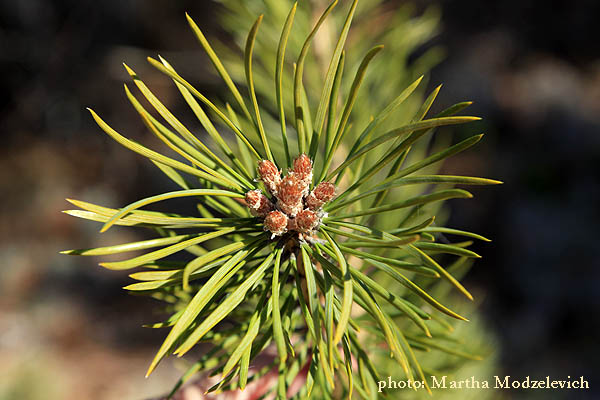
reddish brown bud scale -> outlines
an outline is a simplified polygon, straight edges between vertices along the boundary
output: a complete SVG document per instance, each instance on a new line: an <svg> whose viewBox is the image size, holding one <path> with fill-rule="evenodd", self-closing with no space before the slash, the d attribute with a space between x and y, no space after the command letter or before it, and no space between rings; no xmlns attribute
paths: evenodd
<svg viewBox="0 0 600 400"><path fill-rule="evenodd" d="M330 201L334 198L335 194L335 185L329 182L322 182L306 197L306 206L310 209L315 211L319 209L326 203Z"/></svg>
<svg viewBox="0 0 600 400"><path fill-rule="evenodd" d="M319 224L319 218L316 213L310 210L306 209L298 213L295 219L296 230L300 232L305 233L309 232L315 229Z"/></svg>
<svg viewBox="0 0 600 400"><path fill-rule="evenodd" d="M269 201L267 197L259 190L252 190L246 193L245 198L246 203L250 211L253 216L264 217L274 208L273 204Z"/></svg>
<svg viewBox="0 0 600 400"><path fill-rule="evenodd" d="M270 193L274 195L278 194L278 188L281 182L281 178L279 170L274 163L269 160L261 160L258 165L258 172L260 179L264 182L265 186Z"/></svg>
<svg viewBox="0 0 600 400"><path fill-rule="evenodd" d="M259 190L250 190L252 191L248 191L245 195L245 201L247 206L251 209L258 209L260 202L262 194Z"/></svg>
<svg viewBox="0 0 600 400"><path fill-rule="evenodd" d="M284 178L279 186L277 207L289 216L293 217L303 209L302 199L303 197L303 190L301 181L297 178L295 174L290 174Z"/></svg>
<svg viewBox="0 0 600 400"><path fill-rule="evenodd" d="M288 221L287 230L290 231L296 231L297 229L296 221L295 218L289 218Z"/></svg>
<svg viewBox="0 0 600 400"><path fill-rule="evenodd" d="M266 217L264 221L264 228L269 231L275 236L280 236L287 232L288 220L288 216L280 211L276 210L269 213Z"/></svg>

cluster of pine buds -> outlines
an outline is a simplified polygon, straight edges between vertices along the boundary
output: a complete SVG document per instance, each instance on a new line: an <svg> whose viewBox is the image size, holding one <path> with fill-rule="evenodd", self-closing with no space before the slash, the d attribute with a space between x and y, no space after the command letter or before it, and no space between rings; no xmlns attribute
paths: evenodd
<svg viewBox="0 0 600 400"><path fill-rule="evenodd" d="M274 163L268 160L261 160L258 165L258 174L263 183L271 199L260 190L252 190L246 193L245 201L253 216L264 218L264 229L272 233L272 238L290 232L298 232L300 239L310 237L318 227L325 214L322 209L323 205L332 200L335 194L335 185L329 182L321 182L310 192L310 186L313 176L313 163L307 155L302 154L293 161L293 166L285 177L281 178L281 172Z"/></svg>

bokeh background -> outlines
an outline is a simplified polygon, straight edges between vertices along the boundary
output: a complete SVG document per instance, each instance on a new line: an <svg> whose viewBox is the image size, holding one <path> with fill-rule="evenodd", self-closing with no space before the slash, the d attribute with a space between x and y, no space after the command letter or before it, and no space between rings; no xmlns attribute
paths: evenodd
<svg viewBox="0 0 600 400"><path fill-rule="evenodd" d="M91 105L133 139L149 140L121 90L127 77L120 62L130 63L163 98L170 95L166 82L145 65L145 56L158 53L178 60L179 69L208 94L216 93L219 83L207 71L210 67L182 17L188 10L209 35L227 39L216 18L222 7L215 1L66 0L0 1L0 282L0 399L143 399L164 394L181 373L169 363L147 380L142 377L164 333L139 327L154 320L151 301L130 296L119 288L129 282L125 273L107 272L96 265L98 260L60 256L59 250L128 241L138 237L124 229L98 236L98 225L71 218L59 211L69 208L65 197L92 200L100 204L122 205L171 187L146 161L123 149L99 131L84 108ZM484 257L468 275L466 284L481 299L480 314L497 341L498 375L564 378L584 375L592 388L585 392L503 392L504 398L564 398L591 399L599 397L600 321L600 242L597 231L600 223L600 55L599 2L594 0L522 1L439 0L441 23L438 35L414 54L414 58L436 45L445 50L445 58L429 74L429 86L445 83L437 102L445 106L466 99L475 101L470 113L484 117L477 129L488 133L481 145L451 162L447 170L502 179L504 186L475 190L476 201L455 204L450 223L494 239L491 244L477 244L475 250ZM411 1L417 16L431 1ZM389 1L385 4L394 7L406 2Z"/></svg>

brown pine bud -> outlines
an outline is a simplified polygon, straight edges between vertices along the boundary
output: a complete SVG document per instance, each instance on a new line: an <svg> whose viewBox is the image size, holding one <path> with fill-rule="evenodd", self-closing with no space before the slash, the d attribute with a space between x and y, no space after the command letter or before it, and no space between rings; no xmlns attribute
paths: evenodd
<svg viewBox="0 0 600 400"><path fill-rule="evenodd" d="M287 232L288 218L285 214L280 211L276 210L277 211L271 211L266 217L264 221L264 228L272 233L272 237L276 236L280 236Z"/></svg>
<svg viewBox="0 0 600 400"><path fill-rule="evenodd" d="M332 200L335 195L335 184L328 182L320 182L317 186L306 198L306 206L310 209L315 211L319 209L326 203Z"/></svg>
<svg viewBox="0 0 600 400"><path fill-rule="evenodd" d="M301 181L303 194L306 195L308 192L309 186L312 181L313 175L313 167L312 162L309 157L305 154L301 154L295 159L293 163L293 167L291 172Z"/></svg>
<svg viewBox="0 0 600 400"><path fill-rule="evenodd" d="M264 182L265 186L270 193L274 195L278 194L278 188L281 182L280 172L274 163L269 160L261 160L258 165L258 172L260 179Z"/></svg>
<svg viewBox="0 0 600 400"><path fill-rule="evenodd" d="M319 223L319 219L316 213L310 210L307 209L300 211L297 215L295 219L296 230L300 232L305 233L309 232L313 230L317 227Z"/></svg>
<svg viewBox="0 0 600 400"><path fill-rule="evenodd" d="M297 178L295 174L290 174L284 178L279 186L278 197L277 195L278 200L277 204L280 210L281 210L288 215L293 217L303 209L302 198L303 197L302 182Z"/></svg>
<svg viewBox="0 0 600 400"><path fill-rule="evenodd" d="M274 206L263 193L259 190L252 190L246 193L245 198L246 203L250 211L253 216L264 217L271 211L273 210Z"/></svg>

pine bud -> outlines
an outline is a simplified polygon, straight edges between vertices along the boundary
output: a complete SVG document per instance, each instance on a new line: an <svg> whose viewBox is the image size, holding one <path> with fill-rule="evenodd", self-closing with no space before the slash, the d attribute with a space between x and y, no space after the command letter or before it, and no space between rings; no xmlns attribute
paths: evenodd
<svg viewBox="0 0 600 400"><path fill-rule="evenodd" d="M335 185L329 182L322 182L306 197L306 206L310 209L314 211L319 209L326 203L332 200L335 195Z"/></svg>
<svg viewBox="0 0 600 400"><path fill-rule="evenodd" d="M303 209L302 199L303 197L302 182L297 178L295 174L289 174L284 178L279 186L278 197L277 195L278 200L277 204L280 210L292 217L293 217Z"/></svg>
<svg viewBox="0 0 600 400"><path fill-rule="evenodd" d="M245 198L246 203L250 211L253 216L261 217L265 217L269 212L273 210L274 206L263 193L259 190L252 190L246 193Z"/></svg>
<svg viewBox="0 0 600 400"><path fill-rule="evenodd" d="M280 211L276 210L277 211L271 211L266 217L264 221L264 225L265 229L271 232L275 236L280 236L287 232L288 218L285 214Z"/></svg>
<svg viewBox="0 0 600 400"><path fill-rule="evenodd" d="M278 188L281 182L280 172L274 163L269 160L261 160L258 165L258 173L261 179L264 183L266 188L272 195L276 195L278 192Z"/></svg>
<svg viewBox="0 0 600 400"><path fill-rule="evenodd" d="M304 154L300 154L294 161L292 171L294 175L298 178L302 185L302 191L304 195L308 194L308 190L313 177L313 167L312 162L308 156Z"/></svg>
<svg viewBox="0 0 600 400"><path fill-rule="evenodd" d="M316 213L310 210L306 209L298 213L295 219L296 230L300 232L305 233L309 232L313 230L317 227L319 223L319 219Z"/></svg>

